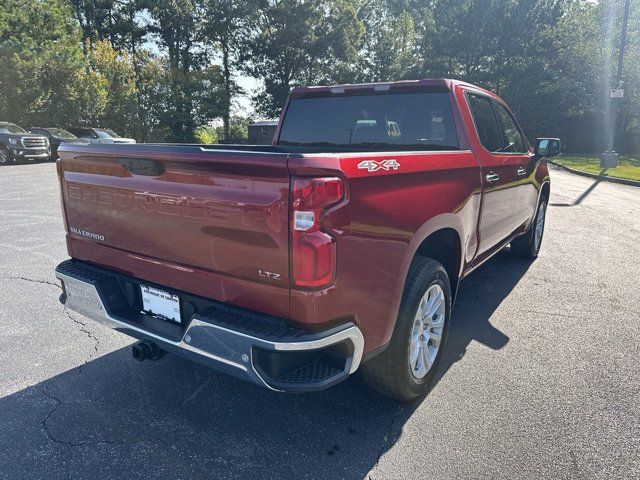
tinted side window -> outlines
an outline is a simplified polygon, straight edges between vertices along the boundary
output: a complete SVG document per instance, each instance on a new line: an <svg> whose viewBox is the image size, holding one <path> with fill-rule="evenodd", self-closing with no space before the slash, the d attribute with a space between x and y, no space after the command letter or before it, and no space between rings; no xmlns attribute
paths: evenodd
<svg viewBox="0 0 640 480"><path fill-rule="evenodd" d="M85 128L78 128L71 131L77 136L83 138L94 138L95 136L92 130Z"/></svg>
<svg viewBox="0 0 640 480"><path fill-rule="evenodd" d="M489 152L496 152L501 150L502 146L502 140L496 117L492 108L490 98L479 95L468 94L468 102L481 143Z"/></svg>
<svg viewBox="0 0 640 480"><path fill-rule="evenodd" d="M503 152L526 153L525 143L518 127L515 121L508 111L501 105L496 102L493 102L494 107L500 122L501 130L504 136L505 144L502 150Z"/></svg>

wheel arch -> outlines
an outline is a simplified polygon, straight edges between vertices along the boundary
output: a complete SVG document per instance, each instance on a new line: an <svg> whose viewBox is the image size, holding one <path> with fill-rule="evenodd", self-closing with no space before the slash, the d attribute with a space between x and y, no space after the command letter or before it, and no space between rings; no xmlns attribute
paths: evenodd
<svg viewBox="0 0 640 480"><path fill-rule="evenodd" d="M401 300L411 265L416 257L430 258L441 263L449 277L453 304L457 292L464 264L464 230L460 218L454 214L443 214L433 218L422 226L416 233L411 241L409 250L403 263L402 274L397 286L396 301L389 320L385 337L385 343L389 341L394 330Z"/></svg>
<svg viewBox="0 0 640 480"><path fill-rule="evenodd" d="M409 268L416 256L431 258L443 264L452 283L452 295L456 294L458 280L461 276L465 254L465 246L474 232L466 232L460 217L452 213L439 215L429 220L417 231L412 239L407 257L404 263L402 288L404 288Z"/></svg>
<svg viewBox="0 0 640 480"><path fill-rule="evenodd" d="M456 229L450 227L446 227L437 230L432 233L422 241L414 253L412 261L418 256L435 260L442 264L449 278L451 288L452 298L455 298L458 286L460 275L462 259L462 248L460 235Z"/></svg>
<svg viewBox="0 0 640 480"><path fill-rule="evenodd" d="M548 181L545 181L540 189L540 190L538 201L538 205L540 201L540 200L543 196L547 198L547 201L550 197L550 181L546 180Z"/></svg>

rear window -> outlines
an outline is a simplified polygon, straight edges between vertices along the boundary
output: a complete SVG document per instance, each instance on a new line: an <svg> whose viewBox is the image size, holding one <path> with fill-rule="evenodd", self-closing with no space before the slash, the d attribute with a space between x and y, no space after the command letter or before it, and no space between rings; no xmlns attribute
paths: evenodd
<svg viewBox="0 0 640 480"><path fill-rule="evenodd" d="M376 150L444 150L459 149L453 118L449 93L413 93L349 95L330 97L291 99L284 119L278 143L280 145Z"/></svg>

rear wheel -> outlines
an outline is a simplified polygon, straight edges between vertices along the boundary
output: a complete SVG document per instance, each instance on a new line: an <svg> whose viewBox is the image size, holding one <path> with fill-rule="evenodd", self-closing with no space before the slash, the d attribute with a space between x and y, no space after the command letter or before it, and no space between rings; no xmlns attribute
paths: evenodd
<svg viewBox="0 0 640 480"><path fill-rule="evenodd" d="M527 232L511 242L511 250L514 255L521 258L533 259L537 258L540 250L544 232L548 199L543 195L540 200L534 221Z"/></svg>
<svg viewBox="0 0 640 480"><path fill-rule="evenodd" d="M4 146L0 146L0 164L6 164L11 163L13 159L11 154L8 149Z"/></svg>
<svg viewBox="0 0 640 480"><path fill-rule="evenodd" d="M451 290L448 276L443 266L435 260L424 258L416 258L411 266L405 287L393 336L386 350L363 365L364 378L371 387L384 395L404 401L411 401L427 393L438 368L445 342L448 325L451 314Z"/></svg>

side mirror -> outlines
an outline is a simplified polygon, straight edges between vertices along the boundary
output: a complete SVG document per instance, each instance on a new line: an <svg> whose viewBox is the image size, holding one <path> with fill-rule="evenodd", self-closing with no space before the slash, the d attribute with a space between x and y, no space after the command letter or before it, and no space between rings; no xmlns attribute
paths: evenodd
<svg viewBox="0 0 640 480"><path fill-rule="evenodd" d="M534 153L542 157L554 157L560 155L561 151L561 142L559 138L537 138Z"/></svg>

